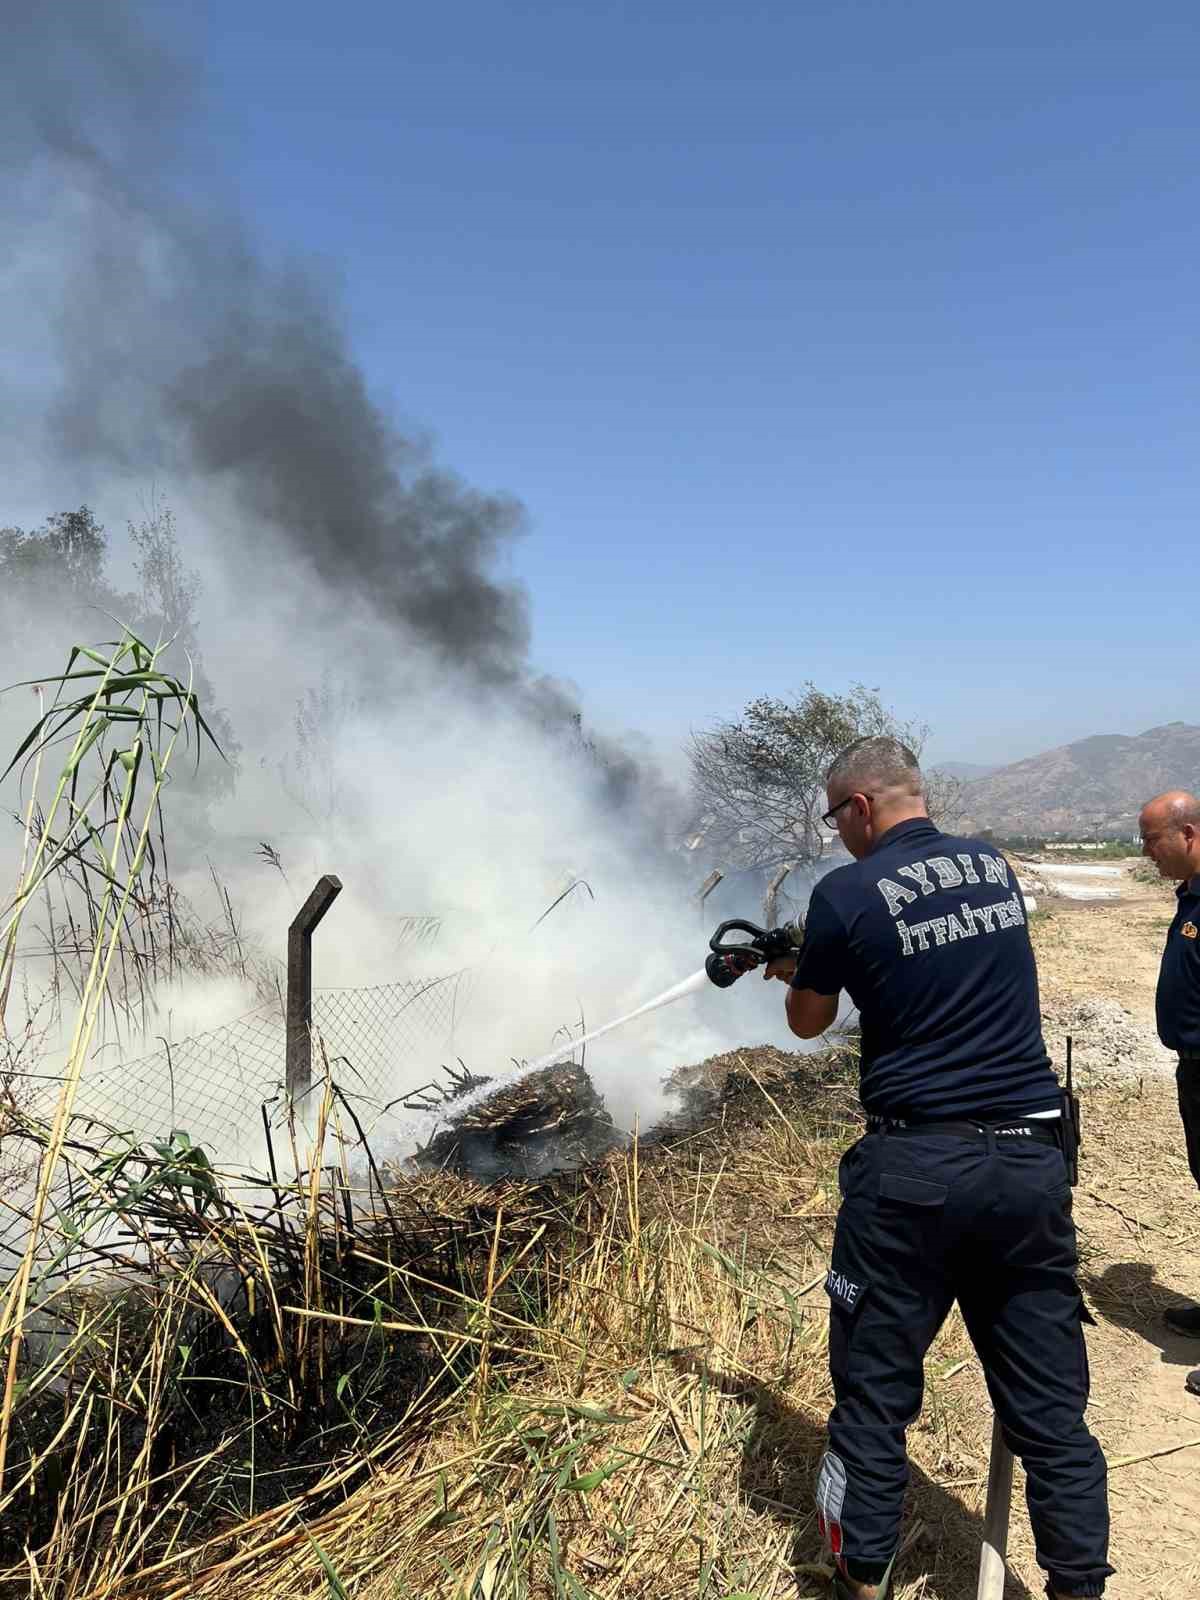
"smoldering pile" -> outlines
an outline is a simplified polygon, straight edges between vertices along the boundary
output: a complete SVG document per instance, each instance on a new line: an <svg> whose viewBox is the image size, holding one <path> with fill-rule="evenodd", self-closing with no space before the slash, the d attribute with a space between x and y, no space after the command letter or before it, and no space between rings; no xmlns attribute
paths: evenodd
<svg viewBox="0 0 1200 1600"><path fill-rule="evenodd" d="M556 1172L574 1171L626 1143L584 1068L569 1060L551 1065L511 1082L473 1074L460 1063L460 1070L444 1067L445 1081L429 1085L404 1100L409 1109L445 1108L446 1124L407 1161L411 1171L442 1170L489 1181L504 1177L537 1178ZM455 1115L453 1102L495 1081L496 1089Z"/></svg>

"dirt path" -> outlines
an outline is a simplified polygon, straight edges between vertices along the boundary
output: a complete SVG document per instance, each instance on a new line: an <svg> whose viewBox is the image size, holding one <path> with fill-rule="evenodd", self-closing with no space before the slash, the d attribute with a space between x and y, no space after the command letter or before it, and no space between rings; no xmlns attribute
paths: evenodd
<svg viewBox="0 0 1200 1600"><path fill-rule="evenodd" d="M1146 881L1134 876L1134 863L1120 863L1117 899L1090 901L1038 894L1038 910L1032 918L1044 1000L1103 994L1138 1012L1148 1024L1153 1024L1153 1000L1164 931L1175 906L1170 886Z"/></svg>
<svg viewBox="0 0 1200 1600"><path fill-rule="evenodd" d="M1086 1165L1076 1202L1085 1296L1097 1322L1087 1333L1093 1380L1092 1422L1109 1456L1114 1563L1120 1571L1109 1592L1118 1597L1167 1597L1189 1592L1200 1573L1200 1400L1185 1391L1184 1376L1200 1363L1200 1342L1173 1335L1161 1319L1165 1306L1200 1295L1200 1204L1185 1162L1171 1084L1159 1080L1097 1114L1086 1152Z"/></svg>
<svg viewBox="0 0 1200 1600"><path fill-rule="evenodd" d="M1186 1164L1174 1096L1173 1060L1153 1038L1153 997L1162 937L1174 905L1169 889L1140 882L1124 871L1120 899L1104 902L1040 901L1044 911L1033 920L1050 1048L1060 1061L1058 1026L1074 1026L1083 1082L1085 1146L1076 1206L1085 1296L1097 1322L1087 1333L1094 1391L1090 1419L1109 1456L1113 1563L1119 1570L1108 1591L1116 1600L1163 1600L1190 1592L1200 1579L1200 1401L1183 1387L1186 1373L1200 1364L1200 1341L1175 1337L1161 1320L1164 1306L1200 1295L1200 1201ZM1034 1593L1037 1577L1023 1517L1018 1514L1013 1563Z"/></svg>

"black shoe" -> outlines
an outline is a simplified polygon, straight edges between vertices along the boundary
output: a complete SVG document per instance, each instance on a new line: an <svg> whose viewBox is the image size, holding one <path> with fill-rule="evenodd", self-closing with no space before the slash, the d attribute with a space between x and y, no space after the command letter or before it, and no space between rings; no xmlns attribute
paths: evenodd
<svg viewBox="0 0 1200 1600"><path fill-rule="evenodd" d="M1200 1396L1200 1367L1188 1373L1185 1379L1185 1388L1192 1394Z"/></svg>
<svg viewBox="0 0 1200 1600"><path fill-rule="evenodd" d="M1168 1308L1164 1313L1164 1320L1168 1327L1178 1333L1200 1338L1200 1305L1184 1305L1186 1306Z"/></svg>

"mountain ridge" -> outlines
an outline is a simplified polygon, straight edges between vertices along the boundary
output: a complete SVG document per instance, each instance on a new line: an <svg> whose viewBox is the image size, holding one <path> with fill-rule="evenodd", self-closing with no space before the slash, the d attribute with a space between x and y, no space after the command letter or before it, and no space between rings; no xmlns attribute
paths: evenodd
<svg viewBox="0 0 1200 1600"><path fill-rule="evenodd" d="M1170 788L1200 789L1200 726L1174 720L1134 734L1097 733L1000 767L984 777L963 783L964 814L961 825L968 831L988 830L1005 834L1113 838L1136 838L1138 812L1149 797Z"/></svg>

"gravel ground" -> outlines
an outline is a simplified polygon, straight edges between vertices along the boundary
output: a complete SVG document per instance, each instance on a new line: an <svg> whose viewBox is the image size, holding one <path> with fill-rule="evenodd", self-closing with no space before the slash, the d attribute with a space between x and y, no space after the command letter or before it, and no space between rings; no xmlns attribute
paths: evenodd
<svg viewBox="0 0 1200 1600"><path fill-rule="evenodd" d="M1099 994L1074 999L1064 998L1047 1003L1043 1009L1043 1031L1052 1056L1060 1069L1065 1063L1065 1037L1072 1037L1075 1072L1091 1079L1131 1078L1173 1076L1177 1057L1163 1047L1157 1037L1153 1020L1133 1013L1116 1000Z"/></svg>

